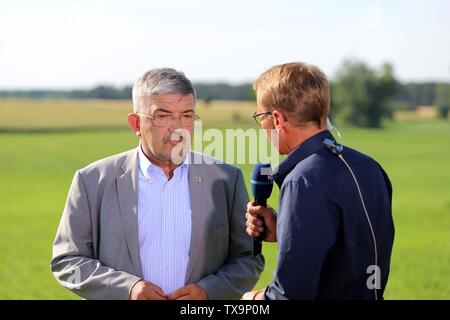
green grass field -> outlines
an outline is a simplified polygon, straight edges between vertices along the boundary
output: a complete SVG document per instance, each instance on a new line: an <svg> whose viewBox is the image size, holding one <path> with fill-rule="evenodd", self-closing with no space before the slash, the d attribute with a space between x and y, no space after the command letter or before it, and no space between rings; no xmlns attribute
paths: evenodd
<svg viewBox="0 0 450 320"><path fill-rule="evenodd" d="M101 158L135 147L137 143L135 136L126 128L126 116L131 106L131 102L103 101L58 101L0 100L0 299L73 299L77 297L57 284L49 269L52 244L68 190L75 170ZM388 299L450 299L450 123L436 120L423 120L414 118L387 124L384 130L373 130L342 127L340 131L346 144L370 155L380 162L390 176L394 188L393 211L396 228L396 235L392 259L390 279L384 296ZM220 102L207 107L200 104L198 111L204 121L204 128L210 127L222 129L240 127L245 128L254 127L249 119L254 107L251 103ZM261 288L269 283L276 264L276 245L264 244L267 266L256 288ZM245 180L249 181L252 165L243 165ZM278 208L276 189L269 203L274 207Z"/></svg>

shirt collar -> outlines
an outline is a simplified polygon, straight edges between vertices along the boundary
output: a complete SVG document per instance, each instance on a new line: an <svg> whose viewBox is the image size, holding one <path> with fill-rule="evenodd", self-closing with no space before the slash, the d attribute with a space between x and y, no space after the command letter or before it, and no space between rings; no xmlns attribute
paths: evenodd
<svg viewBox="0 0 450 320"><path fill-rule="evenodd" d="M141 172L146 179L150 179L150 172L160 169L160 168L151 162L143 152L141 144L139 144L138 149L138 155L139 167L141 171ZM188 156L186 156L183 161L183 162L180 166L175 169L176 172L178 168L179 168L183 170L186 169L189 163Z"/></svg>
<svg viewBox="0 0 450 320"><path fill-rule="evenodd" d="M330 139L334 141L332 134L328 130L324 130L312 136L299 145L299 146L289 153L289 155L280 163L278 167L274 169L273 179L280 188L285 178L293 169L297 164L311 155L317 152L320 148L324 146L323 142L326 138Z"/></svg>

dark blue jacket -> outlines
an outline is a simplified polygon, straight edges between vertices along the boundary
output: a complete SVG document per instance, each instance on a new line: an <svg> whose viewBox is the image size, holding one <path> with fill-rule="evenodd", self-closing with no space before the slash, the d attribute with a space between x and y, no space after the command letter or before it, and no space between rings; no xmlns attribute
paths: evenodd
<svg viewBox="0 0 450 320"><path fill-rule="evenodd" d="M374 248L370 228L359 197L357 188L350 172L341 160L323 144L324 138L335 140L329 131L322 131L305 141L282 161L274 174L274 179L280 188L279 209L277 224L278 256L274 279L267 289L265 295L265 299L374 299L374 290L368 290L367 281L375 272L367 267L374 265ZM369 157L352 149L344 147L343 156L352 169L359 183L370 219L373 225L378 251L378 265L380 269L381 288L377 291L378 299L382 298L388 278L391 254L394 236L394 227L391 210L392 194L391 184L387 175L378 163Z"/></svg>

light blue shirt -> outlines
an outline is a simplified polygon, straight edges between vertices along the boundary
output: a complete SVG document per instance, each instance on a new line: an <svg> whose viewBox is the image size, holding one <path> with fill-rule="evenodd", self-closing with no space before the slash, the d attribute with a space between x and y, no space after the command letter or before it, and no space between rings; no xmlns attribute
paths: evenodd
<svg viewBox="0 0 450 320"><path fill-rule="evenodd" d="M160 287L167 295L184 286L189 258L191 237L191 211L188 181L188 165L186 161L174 170L173 176L169 181L161 168L151 163L144 153L139 145L138 149L139 155L138 213L138 227L139 249L144 279Z"/></svg>

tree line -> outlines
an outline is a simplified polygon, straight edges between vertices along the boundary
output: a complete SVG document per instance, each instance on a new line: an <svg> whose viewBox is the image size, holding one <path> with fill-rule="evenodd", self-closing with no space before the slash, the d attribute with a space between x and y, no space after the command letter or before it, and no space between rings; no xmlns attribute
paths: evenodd
<svg viewBox="0 0 450 320"><path fill-rule="evenodd" d="M105 85L100 85L91 89L79 90L0 90L0 98L24 98L41 99L45 98L86 99L131 99L132 86L126 86L121 88ZM422 105L436 105L438 93L438 89L440 85L445 85L445 83L431 82L426 82L422 83L411 83L399 84L398 89L393 99L396 104L396 109L414 109ZM196 90L198 98L204 100L254 100L251 83L247 83L236 85L224 83L195 83ZM332 86L337 81L331 81Z"/></svg>
<svg viewBox="0 0 450 320"><path fill-rule="evenodd" d="M330 86L332 109L332 117L338 117L346 122L357 126L368 127L381 127L383 119L392 117L393 112L397 110L413 110L422 105L432 105L437 106L439 115L444 118L448 118L450 107L450 83L427 82L421 83L400 83L395 77L392 64L386 63L378 68L372 68L363 62L349 60L343 62L334 79L330 81ZM132 86L127 86L119 88L107 85L101 85L91 89L83 90L20 90L0 91L0 98L24 98L41 99L45 98L64 99L131 99ZM237 85L225 83L193 83L196 89L197 97L208 103L212 100L255 100L255 95L250 82Z"/></svg>

